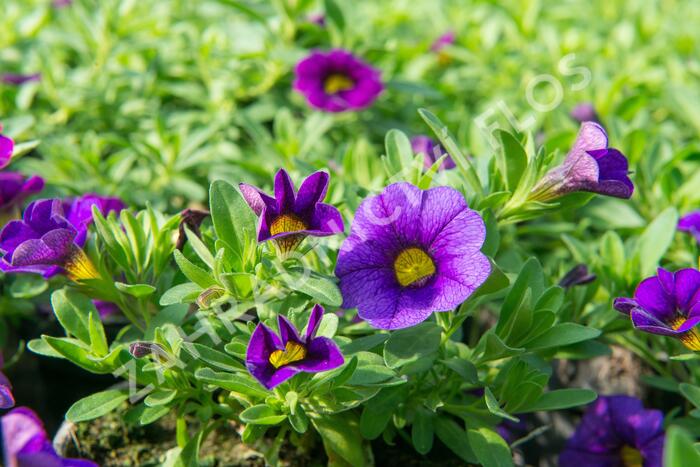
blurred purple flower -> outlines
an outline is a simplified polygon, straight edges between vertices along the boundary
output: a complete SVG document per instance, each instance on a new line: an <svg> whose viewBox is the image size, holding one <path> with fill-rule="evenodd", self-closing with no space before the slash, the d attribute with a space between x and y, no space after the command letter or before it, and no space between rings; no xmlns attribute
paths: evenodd
<svg viewBox="0 0 700 467"><path fill-rule="evenodd" d="M584 264L578 264L568 271L560 281L558 285L564 288L570 288L575 286L588 284L596 280L596 275L589 273L588 267Z"/></svg>
<svg viewBox="0 0 700 467"><path fill-rule="evenodd" d="M348 51L340 49L334 49L327 52L315 51L298 63L295 69L294 89L305 96L309 105L314 108L331 112L340 112L350 110L360 110L370 106L384 89L379 71L355 56Z"/></svg>
<svg viewBox="0 0 700 467"><path fill-rule="evenodd" d="M413 136L410 140L413 152L416 154L424 154L424 165L426 169L430 168L439 158L446 154L442 147L431 138L424 135ZM439 171L452 169L456 167L455 163L449 155L447 155L438 168Z"/></svg>
<svg viewBox="0 0 700 467"><path fill-rule="evenodd" d="M634 186L628 175L628 163L626 158L618 149L608 148L608 138L606 132L599 124L592 122L583 122L573 147L562 164L550 170L532 190L530 199L534 201L549 201L569 193L581 191L586 191L619 198L631 198Z"/></svg>
<svg viewBox="0 0 700 467"><path fill-rule="evenodd" d="M680 218L678 225L678 230L689 233L694 236L700 246L700 210L691 212Z"/></svg>
<svg viewBox="0 0 700 467"><path fill-rule="evenodd" d="M338 258L335 272L340 281L340 288L344 299L343 308L357 308L360 317L375 327L383 329L397 329L415 325L425 320L434 312L450 311L466 300L489 276L491 269L489 260L481 251L486 231L484 222L477 212L469 209L462 194L451 187L438 187L423 191L407 182L391 184L379 195L366 198L357 209L349 237L343 242Z"/></svg>
<svg viewBox="0 0 700 467"><path fill-rule="evenodd" d="M10 138L0 134L0 169L2 169L8 165L9 165L12 155L14 151L14 141ZM3 129L0 127L0 131Z"/></svg>
<svg viewBox="0 0 700 467"><path fill-rule="evenodd" d="M0 76L0 81L6 84L13 85L21 85L30 82L36 82L40 81L41 77L41 73L27 74L9 73L5 73Z"/></svg>
<svg viewBox="0 0 700 467"><path fill-rule="evenodd" d="M23 272L41 274L48 278L65 271L72 280L91 279L97 277L97 270L81 248L85 242L89 224L92 220L92 206L96 204L103 214L113 211L121 210L125 204L114 198L104 198L93 195L87 195L73 200L47 199L34 201L25 209L22 220L12 220L0 231L0 252L4 255L0 260L0 270L11 273Z"/></svg>
<svg viewBox="0 0 700 467"><path fill-rule="evenodd" d="M19 407L3 416L0 422L2 428L5 463L6 467L99 467L96 463L86 460L63 458L56 453L40 419L33 411L25 407Z"/></svg>
<svg viewBox="0 0 700 467"><path fill-rule="evenodd" d="M121 311L117 305L111 302L104 301L98 300L93 300L93 303L99 314L101 318L104 318L111 315L117 314Z"/></svg>
<svg viewBox="0 0 700 467"><path fill-rule="evenodd" d="M40 192L44 186L44 180L38 176L33 176L27 179L22 174L13 172L0 172L0 228L7 222L12 219L17 217L21 211L21 204L27 197Z"/></svg>
<svg viewBox="0 0 700 467"><path fill-rule="evenodd" d="M658 275L643 280L637 287L634 294L634 298L618 297L614 302L615 309L630 316L634 327L645 332L677 338L688 348L692 350L700 350L700 334L696 326L700 321L700 271L689 268L672 273L662 268L658 268Z"/></svg>
<svg viewBox="0 0 700 467"><path fill-rule="evenodd" d="M578 105L574 107L570 113L571 118L580 123L589 122L587 121L594 122L600 124L600 120L594 107L592 103L585 102Z"/></svg>
<svg viewBox="0 0 700 467"><path fill-rule="evenodd" d="M436 39L432 44L430 48L431 52L439 52L447 46L454 45L456 38L456 34L452 31L448 31L443 34Z"/></svg>
<svg viewBox="0 0 700 467"><path fill-rule="evenodd" d="M258 230L258 242L274 240L283 253L291 251L307 236L326 236L342 233L344 229L343 219L338 209L331 205L322 202L326 195L329 182L329 174L321 171L313 173L303 181L297 193L292 181L285 169L280 169L275 176L273 198L254 186L243 183L239 185L244 198L254 212L260 219Z"/></svg>
<svg viewBox="0 0 700 467"><path fill-rule="evenodd" d="M315 24L321 27L325 27L326 25L326 19L324 14L320 13L315 13L317 14L312 14L307 17L308 22Z"/></svg>
<svg viewBox="0 0 700 467"><path fill-rule="evenodd" d="M55 8L61 8L66 7L72 5L73 1L74 0L53 0L52 5Z"/></svg>
<svg viewBox="0 0 700 467"><path fill-rule="evenodd" d="M10 382L4 374L0 370L0 409L7 409L13 407L15 403L14 397L12 393L12 386ZM0 351L0 369L4 368L4 359L2 351Z"/></svg>
<svg viewBox="0 0 700 467"><path fill-rule="evenodd" d="M280 314L278 320L279 336L271 329L262 323L258 324L251 337L246 356L246 365L250 373L267 389L273 388L300 372L315 373L334 369L344 364L344 358L338 347L332 339L325 337L315 337L324 312L323 306L315 305L311 312L303 338L287 318Z"/></svg>
<svg viewBox="0 0 700 467"><path fill-rule="evenodd" d="M588 408L574 434L568 441L559 459L559 467L625 467L629 466L662 467L665 434L663 430L663 413L658 410L645 410L640 400L633 397L619 395L617 396L601 396Z"/></svg>

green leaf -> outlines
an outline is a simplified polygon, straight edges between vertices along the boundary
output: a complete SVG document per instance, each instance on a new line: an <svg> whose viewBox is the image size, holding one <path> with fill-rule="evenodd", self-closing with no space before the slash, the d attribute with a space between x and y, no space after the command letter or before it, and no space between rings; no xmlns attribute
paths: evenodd
<svg viewBox="0 0 700 467"><path fill-rule="evenodd" d="M369 461L369 454L359 430L359 424L355 415L349 411L339 413L312 419L312 423L320 435L329 458L333 459L339 457L353 467L361 467L373 464Z"/></svg>
<svg viewBox="0 0 700 467"><path fill-rule="evenodd" d="M257 218L240 193L230 184L222 180L218 180L213 182L210 188L210 207L213 224L218 238L231 248L239 257L243 258L247 243L256 241L256 230Z"/></svg>
<svg viewBox="0 0 700 467"><path fill-rule="evenodd" d="M241 374L226 373L216 372L208 368L203 368L195 371L195 378L203 382L214 385L226 390L243 394L256 398L266 398L270 393L263 388L260 384L247 375Z"/></svg>
<svg viewBox="0 0 700 467"><path fill-rule="evenodd" d="M542 334L534 339L523 345L530 350L538 350L547 348L565 346L596 338L601 334L600 330L573 323L564 323L553 326Z"/></svg>
<svg viewBox="0 0 700 467"><path fill-rule="evenodd" d="M389 422L394 412L402 402L404 402L407 395L407 391L404 384L403 386L391 387L382 389L375 397L371 399L365 404L360 420L360 431L365 438L372 440L380 436Z"/></svg>
<svg viewBox="0 0 700 467"><path fill-rule="evenodd" d="M518 184L522 175L526 170L528 163L528 158L524 148L520 143L513 135L506 131L500 130L495 131L499 136L502 144L500 150L501 162L502 166L501 169L504 176L505 176L507 189L514 191Z"/></svg>
<svg viewBox="0 0 700 467"><path fill-rule="evenodd" d="M477 429L470 429L468 432L468 438L472 448L480 464L491 467L508 467L513 466L512 455L508 446L504 439L494 431L487 428L481 428Z"/></svg>
<svg viewBox="0 0 700 467"><path fill-rule="evenodd" d="M14 280L9 287L10 294L13 298L26 299L32 298L37 296L44 292L48 287L48 281L41 276L36 274L20 274L15 276Z"/></svg>
<svg viewBox="0 0 700 467"><path fill-rule="evenodd" d="M165 306L193 301L204 289L200 286L191 282L181 284L177 285L166 291L160 298L159 303L161 306Z"/></svg>
<svg viewBox="0 0 700 467"><path fill-rule="evenodd" d="M209 272L206 271L197 266L186 258L177 248L173 253L177 264L185 276L191 281L205 289L212 286L217 285L217 283Z"/></svg>
<svg viewBox="0 0 700 467"><path fill-rule="evenodd" d="M518 423L519 419L509 414L502 409L498 401L489 388L485 386L484 394L485 402L488 409L491 413L495 415L512 421Z"/></svg>
<svg viewBox="0 0 700 467"><path fill-rule="evenodd" d="M398 368L411 363L415 362L421 358L437 352L440 346L441 334L440 328L434 322L426 322L412 327L399 330L392 333L384 348L384 359L388 367L393 368Z"/></svg>
<svg viewBox="0 0 700 467"><path fill-rule="evenodd" d="M412 443L417 452L423 455L427 454L432 448L434 436L433 419L434 415L424 408L419 406L414 413L414 420L412 426Z"/></svg>
<svg viewBox="0 0 700 467"><path fill-rule="evenodd" d="M109 350L104 328L98 314L94 312L90 312L89 317L89 331L92 353L98 356L103 357L107 355Z"/></svg>
<svg viewBox="0 0 700 467"><path fill-rule="evenodd" d="M128 390L109 390L97 393L89 396L78 401L71 406L66 414L66 419L75 423L91 420L102 416L119 407L122 403L128 399Z"/></svg>
<svg viewBox="0 0 700 467"><path fill-rule="evenodd" d="M558 410L585 405L594 401L597 397L596 392L588 389L569 388L551 391L543 394L534 404L526 408L523 412L547 411Z"/></svg>
<svg viewBox="0 0 700 467"><path fill-rule="evenodd" d="M321 322L319 324L316 334L316 336L321 337L333 338L337 332L339 321L339 319L337 315L333 313L325 313L322 318Z"/></svg>
<svg viewBox="0 0 700 467"><path fill-rule="evenodd" d="M263 404L259 404L248 408L240 413L239 417L243 422L258 425L275 425L280 423L286 419L287 415L276 413L270 406Z"/></svg>
<svg viewBox="0 0 700 467"><path fill-rule="evenodd" d="M148 296L152 294L156 291L156 288L148 284L134 284L132 285L119 282L115 282L115 285L118 290L122 292L137 298L140 298Z"/></svg>
<svg viewBox="0 0 700 467"><path fill-rule="evenodd" d="M684 467L700 465L700 454L696 448L693 439L682 429L676 426L672 426L667 430L664 452L664 461L663 465L666 467Z"/></svg>
<svg viewBox="0 0 700 467"><path fill-rule="evenodd" d="M646 277L654 274L659 263L669 247L676 231L676 227L678 222L678 214L675 208L669 207L659 214L640 236L636 247L634 259L639 266L638 277Z"/></svg>
<svg viewBox="0 0 700 467"><path fill-rule="evenodd" d="M466 462L473 463L477 463L477 458L472 448L467 434L464 429L459 426L455 421L445 416L439 416L434 418L433 422L435 433L442 442L459 457Z"/></svg>
<svg viewBox="0 0 700 467"><path fill-rule="evenodd" d="M332 22L339 30L343 30L345 26L345 22L343 13L338 3L334 0L324 0L324 9L328 17Z"/></svg>
<svg viewBox="0 0 700 467"><path fill-rule="evenodd" d="M90 344L89 319L90 312L98 313L92 302L89 298L71 289L64 288L54 292L51 297L51 301L54 313L68 335L74 336L86 344Z"/></svg>
<svg viewBox="0 0 700 467"><path fill-rule="evenodd" d="M505 339L512 332L514 324L517 320L517 315L520 310L529 306L526 299L529 297L533 300L537 300L541 294L544 288L544 278L541 266L536 258L530 258L523 266L518 276L507 295L501 307L501 312L496 329L496 333L501 337Z"/></svg>
<svg viewBox="0 0 700 467"><path fill-rule="evenodd" d="M339 307L342 303L343 299L339 289L334 281L316 273L312 272L311 274L305 277L299 275L297 281L293 274L291 280L287 281L287 285L292 289L305 294L312 298L315 302L333 307Z"/></svg>
<svg viewBox="0 0 700 467"><path fill-rule="evenodd" d="M173 389L164 389L160 390L156 390L150 393L144 400L144 404L149 407L155 407L162 406L168 404L177 396L178 392Z"/></svg>
<svg viewBox="0 0 700 467"><path fill-rule="evenodd" d="M202 344L194 343L187 343L182 346L197 360L201 360L216 368L231 372L245 371L245 368L243 364L224 353Z"/></svg>
<svg viewBox="0 0 700 467"><path fill-rule="evenodd" d="M700 387L687 383L681 383L679 386L680 393L697 408L700 408Z"/></svg>
<svg viewBox="0 0 700 467"><path fill-rule="evenodd" d="M478 376L476 366L466 359L458 357L453 357L441 362L456 373L466 382L473 384L478 383Z"/></svg>

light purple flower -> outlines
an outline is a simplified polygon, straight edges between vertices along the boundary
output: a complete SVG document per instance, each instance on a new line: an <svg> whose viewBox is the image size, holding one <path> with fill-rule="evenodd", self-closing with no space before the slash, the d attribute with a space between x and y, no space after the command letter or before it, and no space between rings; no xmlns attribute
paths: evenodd
<svg viewBox="0 0 700 467"><path fill-rule="evenodd" d="M312 14L307 17L308 22L315 24L321 27L325 27L326 25L326 19L324 14L320 13L315 13L317 14Z"/></svg>
<svg viewBox="0 0 700 467"><path fill-rule="evenodd" d="M642 331L677 338L688 348L692 350L700 350L700 333L696 327L700 320L700 271L690 268L672 273L662 268L658 268L658 275L643 280L636 289L633 298L619 297L614 300L614 307L620 312L629 315L635 328Z"/></svg>
<svg viewBox="0 0 700 467"><path fill-rule="evenodd" d="M311 312L304 336L300 335L288 319L282 315L278 315L279 336L271 329L262 323L258 324L251 337L246 356L246 365L250 373L267 389L273 388L300 372L315 373L334 369L344 364L344 358L338 347L332 339L324 337L315 337L324 312L321 306L315 305Z"/></svg>
<svg viewBox="0 0 700 467"><path fill-rule="evenodd" d="M456 39L455 31L448 31L437 38L432 44L430 50L437 53L446 47L454 44Z"/></svg>
<svg viewBox="0 0 700 467"><path fill-rule="evenodd" d="M26 208L22 219L9 222L0 233L0 252L4 255L0 260L0 270L11 273L36 273L48 278L65 271L72 280L94 279L98 276L93 264L81 248L85 242L89 224L92 220L91 206L97 205L103 214L113 211L121 210L125 205L115 198L103 198L92 194L72 200L46 199L34 201Z"/></svg>
<svg viewBox="0 0 700 467"><path fill-rule="evenodd" d="M630 466L641 467L662 467L665 435L663 429L663 414L660 410L645 410L641 401L633 397L619 395L617 396L601 396L588 408L574 434L568 441L564 450L560 456L559 467L626 467Z"/></svg>
<svg viewBox="0 0 700 467"><path fill-rule="evenodd" d="M415 154L424 154L424 165L426 169L430 168L436 161L446 154L442 147L431 138L424 135L419 135L411 138L410 142L411 142L412 149ZM438 168L439 171L452 169L456 167L455 163L449 155L447 155Z"/></svg>
<svg viewBox="0 0 700 467"><path fill-rule="evenodd" d="M360 317L379 329L395 329L413 326L427 319L433 312L450 311L466 300L489 276L491 269L489 260L480 250L485 239L486 230L484 222L479 214L469 208L462 194L450 187L438 187L423 191L407 182L391 184L379 195L366 198L357 209L349 237L344 242L339 253L335 272L339 279L345 308L357 308Z"/></svg>
<svg viewBox="0 0 700 467"><path fill-rule="evenodd" d="M74 0L53 0L52 5L55 8L63 8L72 5L73 1Z"/></svg>
<svg viewBox="0 0 700 467"><path fill-rule="evenodd" d="M333 206L322 202L326 195L329 182L329 174L321 171L313 173L303 181L297 193L292 181L285 169L280 169L275 176L273 198L254 186L243 183L239 185L246 202L260 219L258 230L258 242L274 240L283 253L293 250L306 236L328 236L343 232L344 226L340 212Z"/></svg>
<svg viewBox="0 0 700 467"><path fill-rule="evenodd" d="M21 85L30 82L37 82L42 78L40 73L29 74L9 73L5 73L0 76L0 81L6 84L15 85Z"/></svg>
<svg viewBox="0 0 700 467"><path fill-rule="evenodd" d="M14 141L10 138L0 134L0 169L2 169L8 165L9 165L14 149ZM0 125L0 132L2 128Z"/></svg>
<svg viewBox="0 0 700 467"><path fill-rule="evenodd" d="M8 221L18 216L20 212L22 203L27 197L40 192L44 186L44 180L38 176L33 176L28 179L20 173L12 172L0 172L0 228Z"/></svg>
<svg viewBox="0 0 700 467"><path fill-rule="evenodd" d="M583 103L579 104L573 108L570 114L571 118L580 123L589 122L587 121L594 122L600 124L600 120L593 104L588 102Z"/></svg>
<svg viewBox="0 0 700 467"><path fill-rule="evenodd" d="M25 407L20 407L11 411L2 417L1 421L5 462L5 467L99 467L96 463L87 460L63 458L56 453L40 419L33 411Z"/></svg>
<svg viewBox="0 0 700 467"><path fill-rule="evenodd" d="M583 122L573 147L561 165L549 171L531 192L530 199L534 201L548 201L569 193L581 191L586 191L619 198L631 198L634 186L628 175L628 163L626 158L618 149L608 148L608 137L602 126L593 122Z"/></svg>
<svg viewBox="0 0 700 467"><path fill-rule="evenodd" d="M689 233L694 236L699 245L700 243L700 210L696 211L693 211L680 218L678 225L678 230Z"/></svg>
<svg viewBox="0 0 700 467"><path fill-rule="evenodd" d="M12 386L10 382L4 374L0 370L0 409L7 409L13 407L15 403L14 397L12 393ZM4 359L2 351L0 351L0 369L4 368Z"/></svg>
<svg viewBox="0 0 700 467"><path fill-rule="evenodd" d="M340 49L334 49L327 52L315 51L298 63L295 69L294 89L305 96L309 105L314 108L331 112L340 112L350 110L360 110L370 106L384 89L379 71L355 56L348 51Z"/></svg>

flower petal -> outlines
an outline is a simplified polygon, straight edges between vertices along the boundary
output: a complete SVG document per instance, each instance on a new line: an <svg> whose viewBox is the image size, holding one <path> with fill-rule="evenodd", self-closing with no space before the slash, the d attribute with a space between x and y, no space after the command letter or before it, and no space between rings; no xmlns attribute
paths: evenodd
<svg viewBox="0 0 700 467"><path fill-rule="evenodd" d="M298 215L303 216L303 214L313 209L317 203L321 202L325 197L327 192L329 181L329 174L323 171L319 171L312 174L303 181L298 191L294 210Z"/></svg>
<svg viewBox="0 0 700 467"><path fill-rule="evenodd" d="M280 169L276 174L274 184L275 197L277 201L280 214L281 213L292 212L294 208L296 193L293 183L288 173L284 169Z"/></svg>
<svg viewBox="0 0 700 467"><path fill-rule="evenodd" d="M316 333L319 326L324 313L324 308L318 304L313 307L309 318L306 329L305 336L305 341L308 342L313 339Z"/></svg>
<svg viewBox="0 0 700 467"><path fill-rule="evenodd" d="M337 345L332 339L324 337L311 339L307 346L307 356L301 361L290 365L306 372L319 372L331 370L343 365L344 358Z"/></svg>
<svg viewBox="0 0 700 467"><path fill-rule="evenodd" d="M634 297L640 307L648 313L653 314L659 320L665 322L675 317L676 310L674 297L666 293L657 276L646 279L640 283L635 291Z"/></svg>

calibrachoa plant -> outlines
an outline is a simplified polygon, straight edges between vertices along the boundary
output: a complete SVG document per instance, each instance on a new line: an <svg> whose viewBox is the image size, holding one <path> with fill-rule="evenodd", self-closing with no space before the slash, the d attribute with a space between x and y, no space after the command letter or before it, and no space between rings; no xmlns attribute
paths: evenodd
<svg viewBox="0 0 700 467"><path fill-rule="evenodd" d="M263 457L265 465L532 465L650 467L700 465L700 269L700 169L696 140L700 120L695 51L700 8L690 2L623 0L624 21L600 4L564 16L557 2L392 2L238 2L205 0L195 9L187 2L9 1L0 38L0 261L0 410L4 464L12 467L117 465L218 466L239 450ZM63 359L110 382L82 393L83 377L67 376L70 406L55 441L46 430L56 424L28 394L44 383L24 380L23 363L42 357L44 367ZM134 459L116 459L116 446L138 449ZM137 438L153 431L161 442L153 446ZM554 90L554 106L543 105L544 89Z"/></svg>

